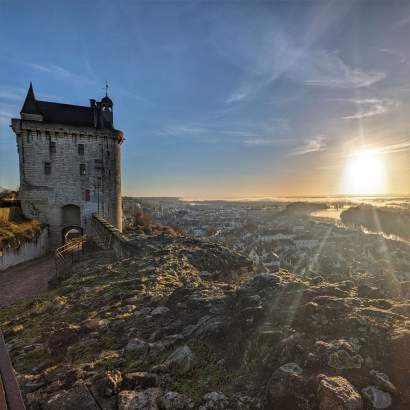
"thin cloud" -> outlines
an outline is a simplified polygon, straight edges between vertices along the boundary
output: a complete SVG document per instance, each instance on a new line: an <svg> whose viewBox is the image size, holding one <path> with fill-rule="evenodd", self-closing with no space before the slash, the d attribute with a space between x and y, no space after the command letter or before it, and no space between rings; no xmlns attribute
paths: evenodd
<svg viewBox="0 0 410 410"><path fill-rule="evenodd" d="M368 87L386 78L385 72L377 70L352 66L347 62L338 53L316 47L312 44L302 47L291 37L280 28L280 23L272 26L272 22L262 27L250 25L245 22L236 22L231 25L224 21L223 25L216 27L213 37L213 43L220 54L231 64L237 67L242 73L242 79L235 91L224 101L229 105L250 99L280 77L284 77L296 83L311 87L319 87L333 89L343 89Z"/></svg>
<svg viewBox="0 0 410 410"><path fill-rule="evenodd" d="M322 136L316 136L306 141L301 145L292 150L289 155L292 156L300 156L316 152L320 152L325 150L326 149L326 145L325 138Z"/></svg>
<svg viewBox="0 0 410 410"><path fill-rule="evenodd" d="M157 135L168 136L190 136L202 134L209 132L209 129L202 127L198 127L182 125L170 125L168 126L163 127L155 133L159 134Z"/></svg>
<svg viewBox="0 0 410 410"><path fill-rule="evenodd" d="M401 52L400 50L394 49L379 48L378 50L381 52L391 55L392 55L398 58L400 62L408 67L410 67L410 62L405 53Z"/></svg>
<svg viewBox="0 0 410 410"><path fill-rule="evenodd" d="M235 92L227 98L225 102L225 103L229 105L230 104L244 100L246 98L247 94L246 92Z"/></svg>
<svg viewBox="0 0 410 410"><path fill-rule="evenodd" d="M379 148L377 150L378 153L385 154L389 154L401 152L410 150L410 139L405 140L399 143L387 145Z"/></svg>
<svg viewBox="0 0 410 410"><path fill-rule="evenodd" d="M69 81L80 83L91 83L96 82L86 76L77 74L69 70L58 65L52 64L46 65L34 63L24 63L29 67L38 71L53 75Z"/></svg>
<svg viewBox="0 0 410 410"><path fill-rule="evenodd" d="M292 142L294 140L290 139L280 138L276 139L270 138L265 138L253 137L255 138L251 138L243 140L242 142L244 145L256 147L261 146L269 146Z"/></svg>
<svg viewBox="0 0 410 410"><path fill-rule="evenodd" d="M5 124L10 124L11 119L14 115L10 112L6 111L0 111L0 124L4 125Z"/></svg>
<svg viewBox="0 0 410 410"><path fill-rule="evenodd" d="M357 112L353 114L341 117L346 120L352 119L359 119L371 117L383 114L390 112L393 108L397 106L397 103L391 100L385 99L358 99L356 100L344 100L354 103L357 107Z"/></svg>
<svg viewBox="0 0 410 410"><path fill-rule="evenodd" d="M13 89L12 88L8 89L4 89L0 90L0 99L6 100L9 101L20 101L24 96L25 91L23 89L17 88Z"/></svg>
<svg viewBox="0 0 410 410"><path fill-rule="evenodd" d="M288 77L298 82L311 86L315 86L339 89L368 87L384 79L387 75L383 72L374 70L366 70L354 68L343 61L339 55L322 50L309 50L302 52L296 63L289 69Z"/></svg>

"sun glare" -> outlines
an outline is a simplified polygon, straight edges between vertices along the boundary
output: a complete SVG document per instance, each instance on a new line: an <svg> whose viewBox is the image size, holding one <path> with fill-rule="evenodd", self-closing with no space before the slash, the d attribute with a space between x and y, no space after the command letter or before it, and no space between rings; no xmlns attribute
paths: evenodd
<svg viewBox="0 0 410 410"><path fill-rule="evenodd" d="M373 150L364 150L356 153L351 157L349 159L345 166L342 184L343 192L347 194L363 194L367 195L376 194L382 194L386 192L386 184L385 165L383 160L377 152Z"/></svg>

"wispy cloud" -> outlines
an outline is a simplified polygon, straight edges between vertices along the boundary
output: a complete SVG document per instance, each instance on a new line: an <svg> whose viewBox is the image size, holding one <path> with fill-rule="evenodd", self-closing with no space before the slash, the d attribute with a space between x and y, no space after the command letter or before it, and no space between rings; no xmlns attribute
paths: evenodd
<svg viewBox="0 0 410 410"><path fill-rule="evenodd" d="M229 105L230 104L244 100L246 98L247 94L246 92L235 92L229 96L226 100L225 102Z"/></svg>
<svg viewBox="0 0 410 410"><path fill-rule="evenodd" d="M294 156L300 156L316 152L324 151L326 148L326 144L325 137L320 135L311 138L305 141L300 145L292 150L289 155Z"/></svg>
<svg viewBox="0 0 410 410"><path fill-rule="evenodd" d="M342 119L348 120L351 119L359 119L371 117L379 115L386 113L390 111L397 106L397 102L387 99L353 99L349 100L343 100L354 103L356 106L356 113L342 117Z"/></svg>
<svg viewBox="0 0 410 410"><path fill-rule="evenodd" d="M300 54L288 72L288 77L296 81L307 85L324 87L338 89L367 87L384 79L386 76L385 72L374 70L365 70L353 67L344 62L338 54L325 51L326 50L303 50L298 52Z"/></svg>
<svg viewBox="0 0 410 410"><path fill-rule="evenodd" d="M261 138L256 136L254 137L250 137L242 141L243 144L249 146L253 147L268 146L290 143L295 140L288 138L290 139L284 138Z"/></svg>
<svg viewBox="0 0 410 410"><path fill-rule="evenodd" d="M56 76L63 79L78 83L93 83L96 81L87 76L80 74L75 73L65 68L58 65L52 64L48 64L48 65L29 62L24 64L33 69L39 71Z"/></svg>
<svg viewBox="0 0 410 410"><path fill-rule="evenodd" d="M156 133L162 136L190 136L201 135L210 131L208 128L204 127L193 126L181 125L168 125L159 129Z"/></svg>
<svg viewBox="0 0 410 410"><path fill-rule="evenodd" d="M398 143L384 146L377 149L377 152L383 154L389 154L401 152L410 150L410 139L406 139Z"/></svg>
<svg viewBox="0 0 410 410"><path fill-rule="evenodd" d="M10 124L10 121L13 116L13 114L12 112L4 111L0 111L0 124L4 125L5 124Z"/></svg>
<svg viewBox="0 0 410 410"><path fill-rule="evenodd" d="M246 22L236 21L229 25L224 20L223 25L216 27L214 35L214 44L221 55L231 64L241 70L241 80L237 87L225 100L226 104L231 104L249 99L262 89L266 87L279 78L284 78L306 86L334 89L343 89L368 87L386 78L385 72L379 70L357 67L344 60L342 55L336 52L317 47L314 43L301 45L282 30L280 22L273 24L271 20L265 25L255 26Z"/></svg>
<svg viewBox="0 0 410 410"><path fill-rule="evenodd" d="M400 62L408 67L410 67L410 62L406 54L401 51L396 49L378 48L379 51L387 54L392 55L398 58Z"/></svg>
<svg viewBox="0 0 410 410"><path fill-rule="evenodd" d="M0 99L8 101L21 101L22 98L24 98L25 92L23 89L19 88L3 88L0 92Z"/></svg>

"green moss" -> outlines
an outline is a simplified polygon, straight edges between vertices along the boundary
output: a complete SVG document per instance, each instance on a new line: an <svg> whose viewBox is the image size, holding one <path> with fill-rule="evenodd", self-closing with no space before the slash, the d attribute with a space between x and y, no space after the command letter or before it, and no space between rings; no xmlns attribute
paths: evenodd
<svg viewBox="0 0 410 410"><path fill-rule="evenodd" d="M139 353L133 352L126 352L124 358L124 372L128 372L143 371L147 366L147 364L144 359L144 356Z"/></svg>
<svg viewBox="0 0 410 410"><path fill-rule="evenodd" d="M190 397L197 402L201 400L204 394L210 391L222 391L229 395L229 389L232 382L236 377L235 373L226 369L218 363L220 359L207 345L194 345L192 349L197 359L195 367L188 373L181 375L176 375L171 389L177 391Z"/></svg>
<svg viewBox="0 0 410 410"><path fill-rule="evenodd" d="M50 356L47 351L43 350L34 350L30 352L29 352L24 355L24 359L19 363L19 371L29 371L35 367L39 366L39 365L45 361L45 360L50 359Z"/></svg>

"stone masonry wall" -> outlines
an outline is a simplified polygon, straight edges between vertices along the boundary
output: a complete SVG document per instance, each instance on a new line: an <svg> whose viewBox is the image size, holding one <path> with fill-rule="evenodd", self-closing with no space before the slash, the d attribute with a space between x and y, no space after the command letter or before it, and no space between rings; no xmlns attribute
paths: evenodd
<svg viewBox="0 0 410 410"><path fill-rule="evenodd" d="M4 270L10 267L30 260L45 255L48 251L48 231L47 227L43 228L39 236L35 239L29 242L24 243L19 249L10 248L6 248L0 249L0 271Z"/></svg>
<svg viewBox="0 0 410 410"><path fill-rule="evenodd" d="M22 208L25 215L30 218L37 217L43 222L49 225L50 231L49 243L52 249L62 244L62 230L65 226L62 219L63 213L62 208L66 205L74 205L80 208L81 218L80 223L85 233L89 232L91 221L91 215L96 212L102 215L113 224L121 229L121 223L122 215L121 204L120 169L119 144L118 131L105 129L97 130L93 128L68 126L16 119L12 119L12 126L16 134L20 165L20 196ZM51 174L47 175L44 168L47 161L51 166ZM85 165L85 175L80 175L80 163ZM84 144L84 154L79 153L79 144ZM55 143L55 153L50 148L51 143Z"/></svg>
<svg viewBox="0 0 410 410"><path fill-rule="evenodd" d="M104 249L112 249L118 258L132 255L136 251L135 245L130 242L127 237L123 235L120 231L108 222L101 216L97 214L92 215L90 235L97 243L100 246Z"/></svg>

